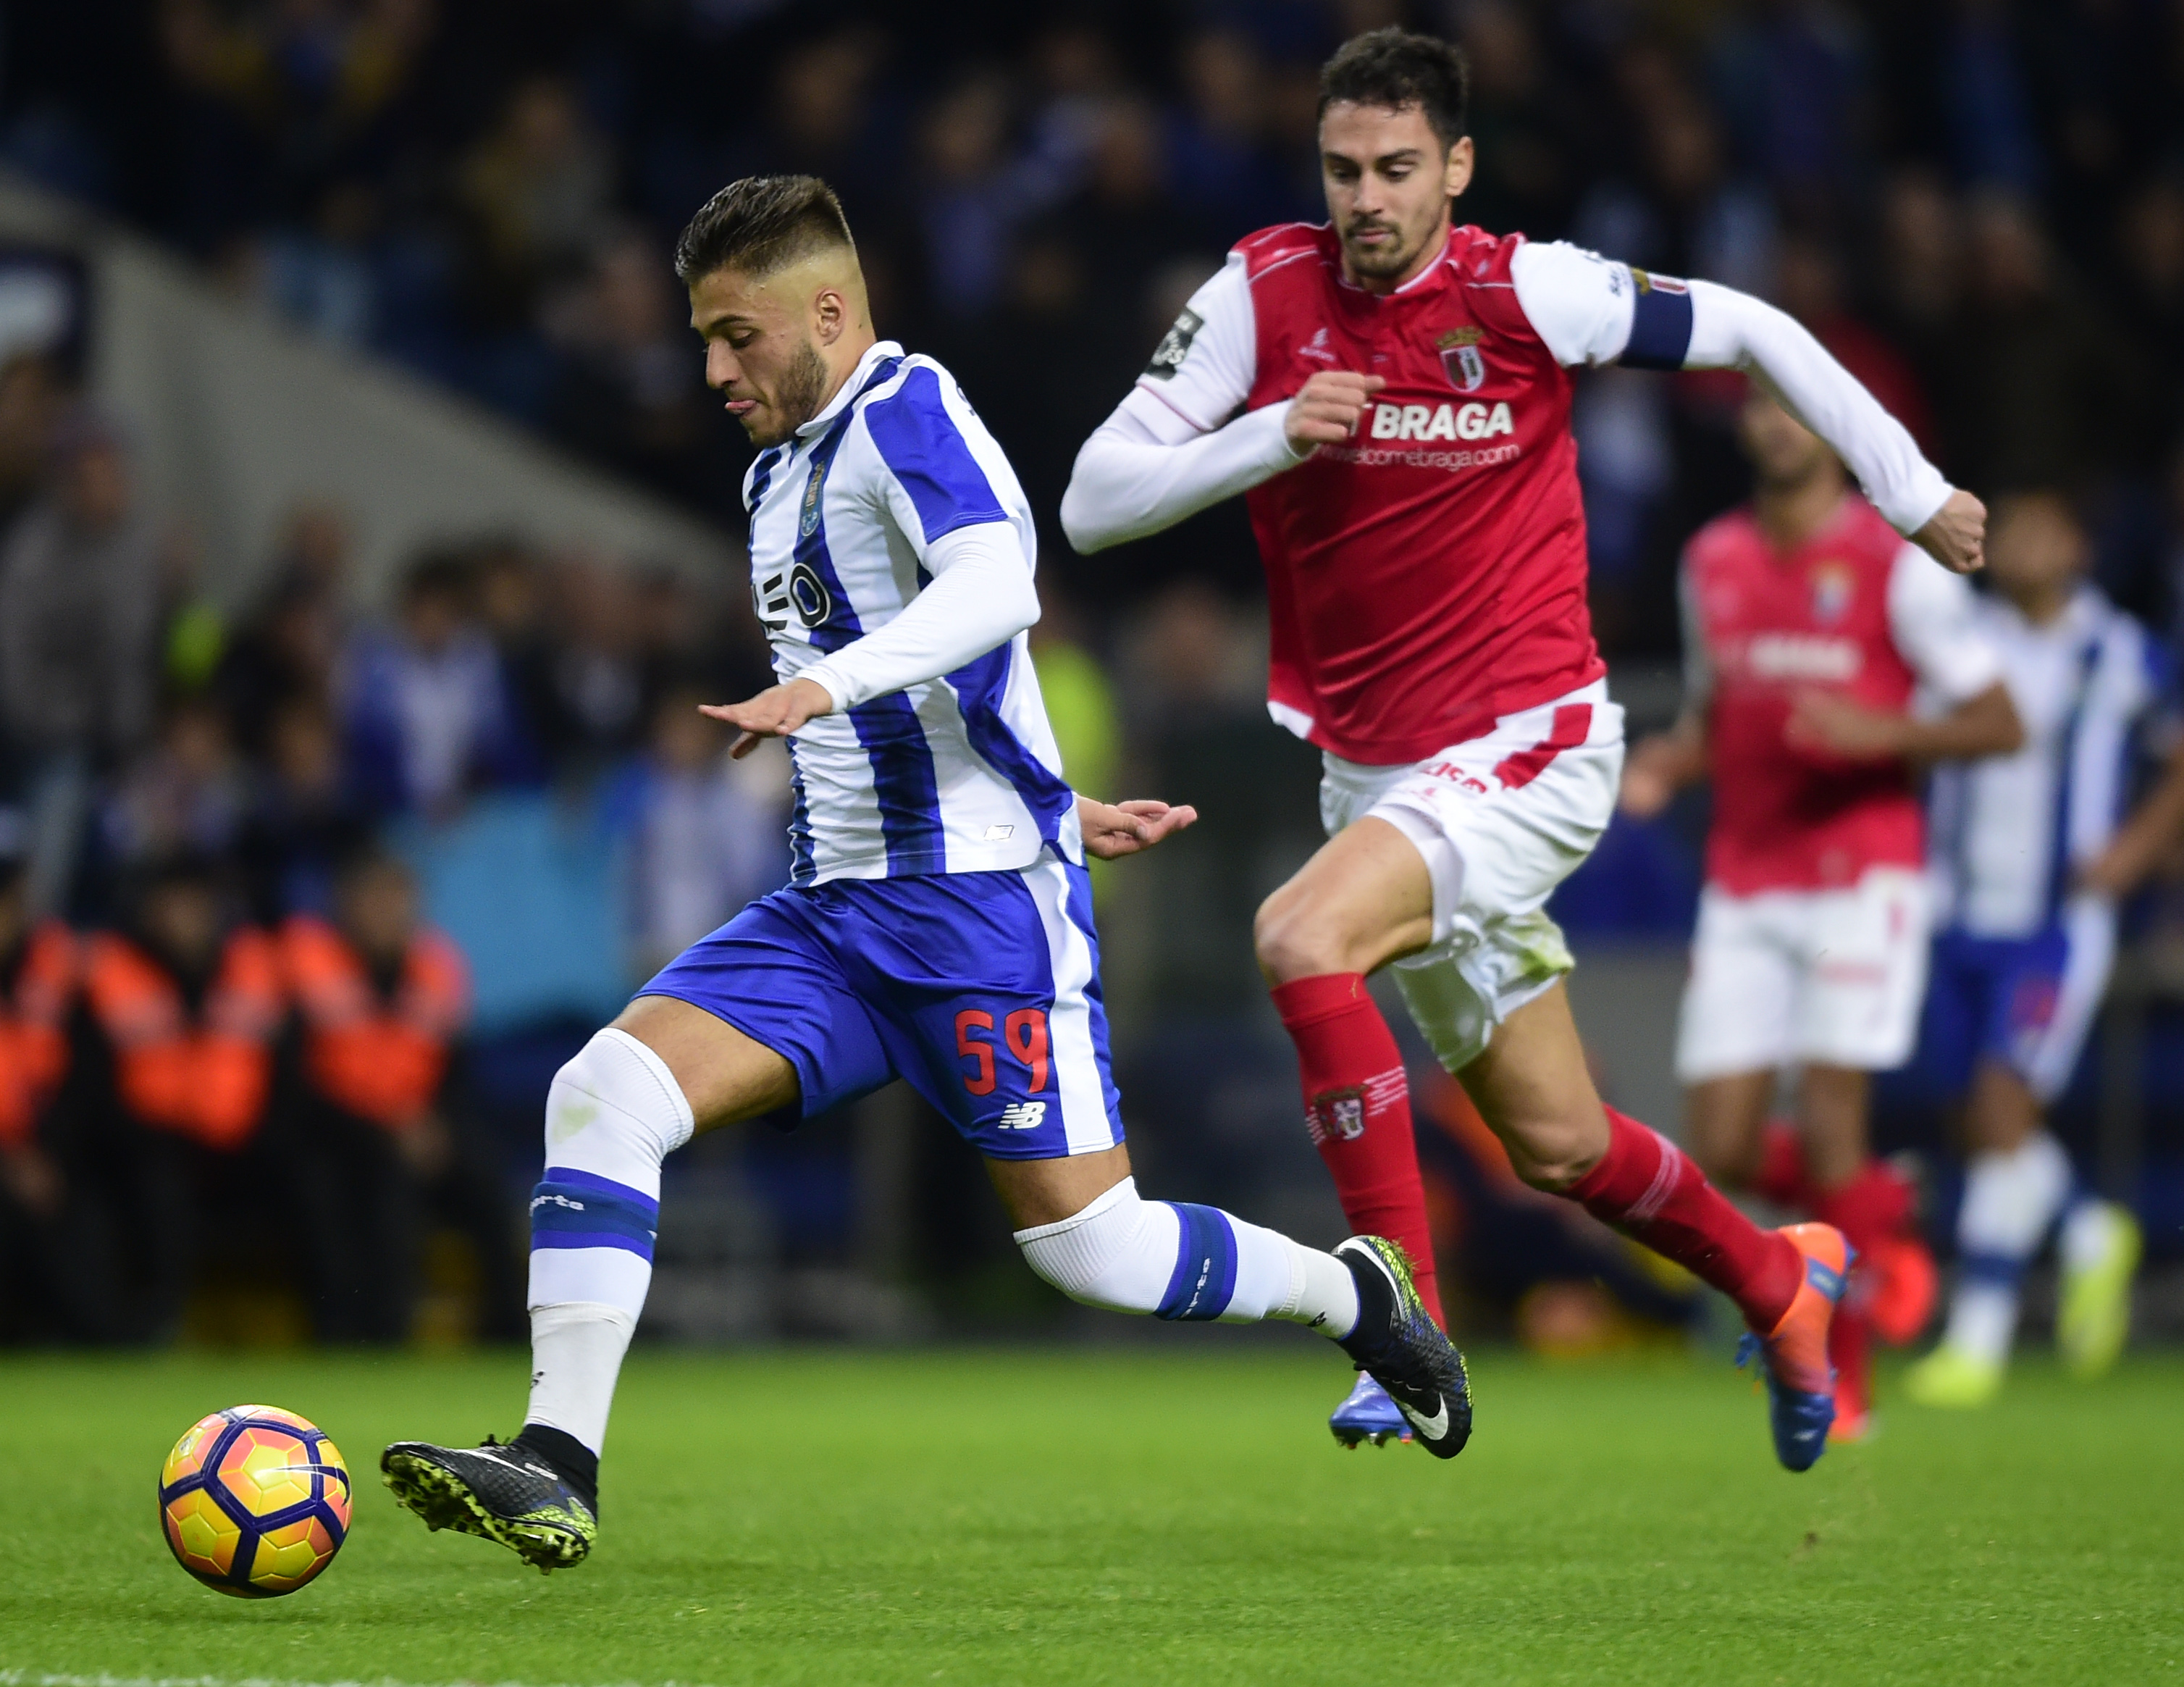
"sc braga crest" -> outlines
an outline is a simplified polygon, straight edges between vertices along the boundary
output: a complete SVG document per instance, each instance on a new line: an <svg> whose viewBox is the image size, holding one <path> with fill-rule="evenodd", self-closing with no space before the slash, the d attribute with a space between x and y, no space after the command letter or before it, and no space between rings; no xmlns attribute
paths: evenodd
<svg viewBox="0 0 2184 1687"><path fill-rule="evenodd" d="M1479 344L1482 332L1476 327L1461 327L1440 336L1436 342L1444 373L1454 388L1462 393L1476 392L1485 383L1487 370Z"/></svg>

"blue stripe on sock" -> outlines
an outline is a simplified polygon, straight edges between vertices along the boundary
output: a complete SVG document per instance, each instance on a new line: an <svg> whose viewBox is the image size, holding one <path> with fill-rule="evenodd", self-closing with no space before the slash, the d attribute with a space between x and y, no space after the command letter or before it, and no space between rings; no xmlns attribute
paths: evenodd
<svg viewBox="0 0 2184 1687"><path fill-rule="evenodd" d="M1234 1294L1237 1268L1237 1246L1227 1215L1217 1209L1192 1204L1170 1203L1181 1221L1181 1235L1177 1263L1156 1316L1169 1321L1212 1321L1226 1310Z"/></svg>
<svg viewBox="0 0 2184 1687"><path fill-rule="evenodd" d="M1960 1278L1963 1282L2014 1291L2019 1288L2026 1266L2026 1260L2002 1254L1968 1250L1959 1257Z"/></svg>
<svg viewBox="0 0 2184 1687"><path fill-rule="evenodd" d="M531 1214L533 1248L621 1248L652 1260L658 1213L658 1201L632 1188L596 1176L570 1169L549 1167L532 1194Z"/></svg>

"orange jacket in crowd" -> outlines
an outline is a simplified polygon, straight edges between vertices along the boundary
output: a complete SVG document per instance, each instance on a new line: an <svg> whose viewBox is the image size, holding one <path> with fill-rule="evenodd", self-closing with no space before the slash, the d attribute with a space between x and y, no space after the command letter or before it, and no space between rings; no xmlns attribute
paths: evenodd
<svg viewBox="0 0 2184 1687"><path fill-rule="evenodd" d="M319 1092L353 1114L393 1130L410 1125L432 1103L446 1072L450 1044L468 1018L471 985L465 959L452 941L437 930L423 927L410 941L392 999L382 1002L364 962L336 927L316 917L298 913L286 922L281 939L288 980L302 1022L304 1072Z"/></svg>
<svg viewBox="0 0 2184 1687"><path fill-rule="evenodd" d="M0 1148L20 1148L31 1141L41 1114L57 1092L70 1064L66 1022L78 982L79 950L74 934L60 921L49 919L38 924L30 934L13 986L0 997Z"/></svg>
<svg viewBox="0 0 2184 1687"><path fill-rule="evenodd" d="M117 1088L125 1108L146 1126L184 1135L213 1149L234 1150L247 1142L261 1122L270 1085L274 1042L283 1017L284 997L278 947L273 937L261 930L242 926L229 936L195 1023L171 975L132 941L110 931L93 935L86 945L85 989L92 1011L114 1049Z"/></svg>

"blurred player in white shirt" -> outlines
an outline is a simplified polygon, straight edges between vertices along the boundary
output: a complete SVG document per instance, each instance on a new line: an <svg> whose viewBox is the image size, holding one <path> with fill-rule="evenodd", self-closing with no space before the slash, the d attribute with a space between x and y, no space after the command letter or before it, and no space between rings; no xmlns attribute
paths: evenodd
<svg viewBox="0 0 2184 1687"><path fill-rule="evenodd" d="M2016 1322L2020 1282L2029 1261L2059 1225L2064 1282L2057 1339L2073 1369L2090 1376L2112 1365L2127 1333L2129 1285L2141 1251L2138 1227L2127 1209L2085 1192L2044 1120L2047 1108L2068 1084L2109 980L2115 943L2116 909L2184 819L2184 762L2166 654L2144 628L2084 580L2088 547L2065 500L2044 490L2007 498L1999 506L1991 550L1992 592L1976 607L1982 632L1998 651L2028 736L2019 752L1938 774L1931 796L1933 874L1939 919L1923 1041L1926 1055L1963 1097L1968 1178L1958 1222L1959 1275L1942 1343L1909 1375L1906 1389L1924 1404L1961 1407L1983 1405L1999 1390ZM2132 765L2148 748L2165 755L2166 768L2145 802L2123 818Z"/></svg>

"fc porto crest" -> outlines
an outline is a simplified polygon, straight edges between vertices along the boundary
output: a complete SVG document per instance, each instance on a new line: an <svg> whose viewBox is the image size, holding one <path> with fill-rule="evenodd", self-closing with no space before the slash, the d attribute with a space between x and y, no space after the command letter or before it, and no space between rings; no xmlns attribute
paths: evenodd
<svg viewBox="0 0 2184 1687"><path fill-rule="evenodd" d="M1485 383L1488 371L1478 344L1482 337L1481 330L1473 326L1452 330L1438 337L1436 344L1446 377L1457 390L1466 393L1476 392Z"/></svg>
<svg viewBox="0 0 2184 1687"><path fill-rule="evenodd" d="M1840 622L1849 612L1855 596L1857 584L1852 570L1842 563L1830 561L1818 564L1809 575L1814 618L1825 626Z"/></svg>
<svg viewBox="0 0 2184 1687"><path fill-rule="evenodd" d="M815 533L819 524L822 492L827 464L822 461L813 464L801 505L800 533L807 538Z"/></svg>

